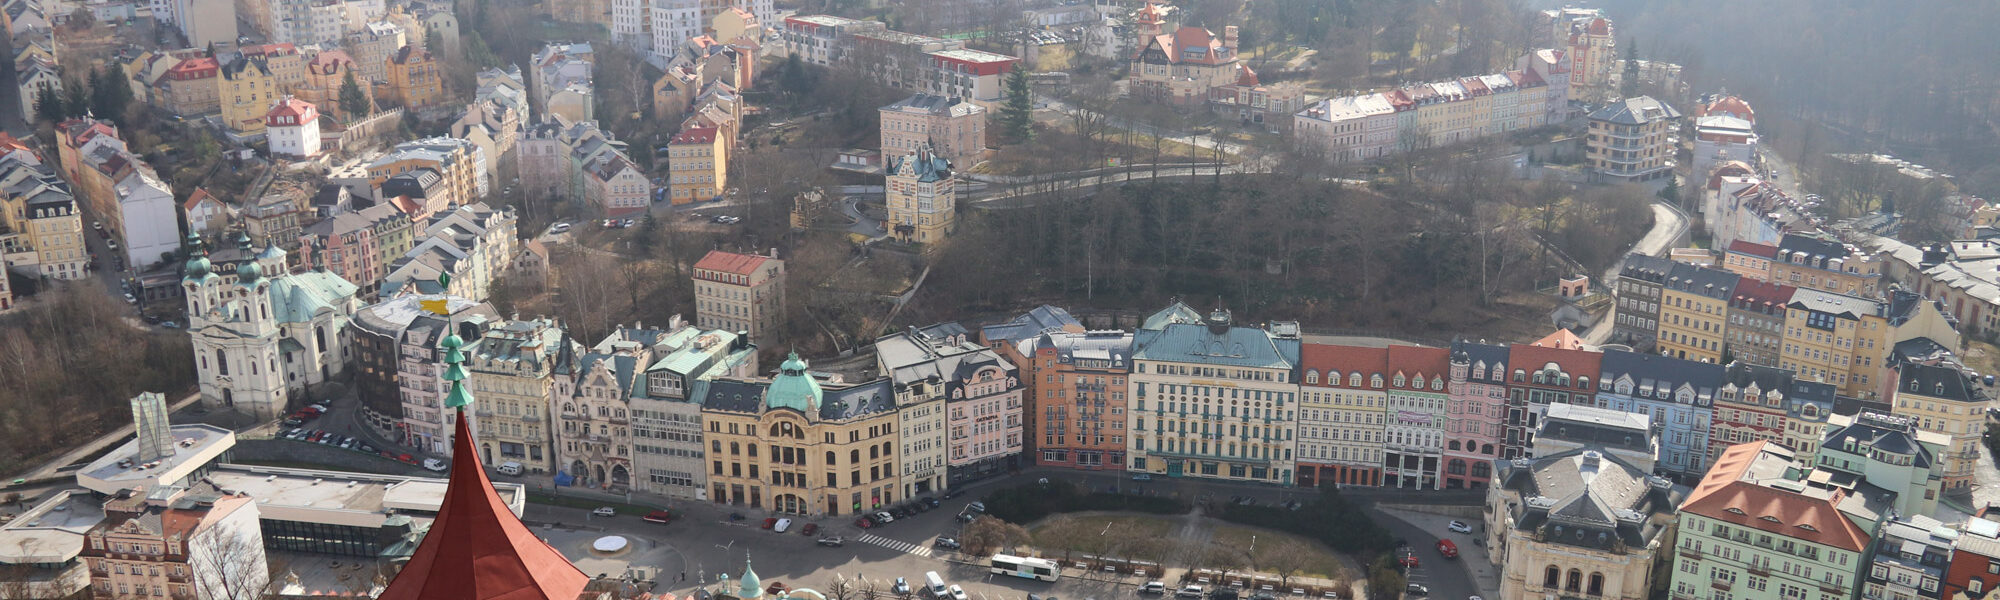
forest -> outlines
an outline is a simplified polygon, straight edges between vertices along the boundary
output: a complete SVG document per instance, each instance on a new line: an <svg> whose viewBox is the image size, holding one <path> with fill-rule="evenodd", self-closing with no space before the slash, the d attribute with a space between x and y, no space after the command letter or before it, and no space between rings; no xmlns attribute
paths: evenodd
<svg viewBox="0 0 2000 600"><path fill-rule="evenodd" d="M1651 226L1647 194L1636 189L1614 187L1573 190L1566 184L1514 181L1502 177L1467 175L1445 184L1365 189L1315 178L1203 176L1176 183L1129 183L1092 194L1047 193L1031 208L996 206L962 212L958 239L940 251L920 304L956 312L1011 309L1038 302L1132 310L1154 307L1173 296L1222 302L1243 318L1300 320L1310 327L1385 329L1444 338L1477 333L1493 319L1540 319L1521 312L1521 295L1577 272L1601 273ZM1565 264L1560 255L1578 257L1582 265ZM1538 240L1548 240L1555 253L1548 252Z"/></svg>
<svg viewBox="0 0 2000 600"><path fill-rule="evenodd" d="M8 392L0 395L0 472L14 472L48 449L69 447L131 421L128 400L143 391L166 393L170 402L181 400L192 389L195 370L187 334L179 330L152 330L140 327L124 307L93 280L58 285L42 292L41 297L0 319L0 389Z"/></svg>

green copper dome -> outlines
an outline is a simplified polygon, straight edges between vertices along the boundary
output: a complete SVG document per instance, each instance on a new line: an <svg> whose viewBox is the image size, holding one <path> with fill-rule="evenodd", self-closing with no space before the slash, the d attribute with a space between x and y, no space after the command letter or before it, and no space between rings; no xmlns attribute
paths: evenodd
<svg viewBox="0 0 2000 600"><path fill-rule="evenodd" d="M253 260L244 260L237 268L238 283L245 286L252 286L261 276L261 267ZM245 255L252 255L254 248L247 233L239 231L236 238L236 242Z"/></svg>
<svg viewBox="0 0 2000 600"><path fill-rule="evenodd" d="M184 278L190 280L200 280L211 274L211 263L208 258L204 243L198 232L189 232L185 244L188 249L189 256L184 269Z"/></svg>
<svg viewBox="0 0 2000 600"><path fill-rule="evenodd" d="M763 596L760 579L751 567L749 560L746 556L746 569L739 583L739 598L752 599Z"/></svg>
<svg viewBox="0 0 2000 600"><path fill-rule="evenodd" d="M781 365L779 374L766 389L766 409L789 408L808 414L814 414L821 404L823 394L818 382L807 372L807 363L795 354L791 353Z"/></svg>

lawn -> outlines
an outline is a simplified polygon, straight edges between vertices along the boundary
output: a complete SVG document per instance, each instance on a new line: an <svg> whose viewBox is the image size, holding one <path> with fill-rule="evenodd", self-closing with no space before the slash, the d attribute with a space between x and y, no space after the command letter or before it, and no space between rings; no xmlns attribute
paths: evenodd
<svg viewBox="0 0 2000 600"><path fill-rule="evenodd" d="M1259 553L1283 547L1290 541L1294 547L1308 549L1309 558L1302 562L1303 568L1295 575L1338 580L1349 580L1359 578L1335 552L1307 538L1287 533L1214 521L1205 524L1214 529L1208 548L1229 549L1248 555L1254 540ZM1111 532L1130 539L1175 538L1180 525L1173 518L1137 515L1098 515L1078 516L1072 515L1069 527L1090 532ZM1046 519L1029 530L1032 535L1039 538L1049 533L1050 521ZM1043 549L1044 555L1061 556L1061 550Z"/></svg>

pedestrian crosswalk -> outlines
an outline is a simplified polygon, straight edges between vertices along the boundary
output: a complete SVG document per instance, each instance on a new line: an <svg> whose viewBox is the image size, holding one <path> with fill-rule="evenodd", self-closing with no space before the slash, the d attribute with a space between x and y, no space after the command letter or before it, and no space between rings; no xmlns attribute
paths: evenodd
<svg viewBox="0 0 2000 600"><path fill-rule="evenodd" d="M931 548L907 542L882 537L871 534L864 534L859 537L858 541L881 546L922 557L929 557L933 554Z"/></svg>

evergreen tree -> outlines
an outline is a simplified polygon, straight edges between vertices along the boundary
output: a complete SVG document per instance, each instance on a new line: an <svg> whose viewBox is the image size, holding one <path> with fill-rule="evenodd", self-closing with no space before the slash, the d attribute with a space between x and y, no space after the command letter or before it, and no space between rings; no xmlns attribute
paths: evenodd
<svg viewBox="0 0 2000 600"><path fill-rule="evenodd" d="M1626 51L1621 86L1621 95L1628 98L1638 96L1640 84L1639 63L1636 40L1627 40Z"/></svg>
<svg viewBox="0 0 2000 600"><path fill-rule="evenodd" d="M1024 69L1017 67L1011 73L1006 81L1007 97L999 113L1000 123L1003 133L1014 141L1025 143L1033 138L1032 123L1033 100Z"/></svg>
<svg viewBox="0 0 2000 600"><path fill-rule="evenodd" d="M63 112L66 117L82 116L90 108L88 93L83 83L73 78L65 78L65 95L63 105Z"/></svg>
<svg viewBox="0 0 2000 600"><path fill-rule="evenodd" d="M371 113L368 99L359 86L352 70L349 70L338 93L338 101L341 111L351 120L366 116Z"/></svg>
<svg viewBox="0 0 2000 600"><path fill-rule="evenodd" d="M476 30L472 30L464 36L464 45L466 58L474 67L482 69L501 66L501 61L484 40L482 35Z"/></svg>
<svg viewBox="0 0 2000 600"><path fill-rule="evenodd" d="M38 120L54 123L63 120L66 115L62 95L52 87L39 87L35 95L35 113Z"/></svg>
<svg viewBox="0 0 2000 600"><path fill-rule="evenodd" d="M809 92L813 86L813 75L803 63L798 54L794 53L788 56L780 68L779 77L780 88L788 95L795 97L803 96Z"/></svg>
<svg viewBox="0 0 2000 600"><path fill-rule="evenodd" d="M131 98L130 88L123 82L117 72L108 67L102 70L93 70L90 75L90 110L97 118L115 121L122 121Z"/></svg>
<svg viewBox="0 0 2000 600"><path fill-rule="evenodd" d="M444 39L441 31L435 27L426 32L424 42L425 50L441 58L445 57Z"/></svg>

